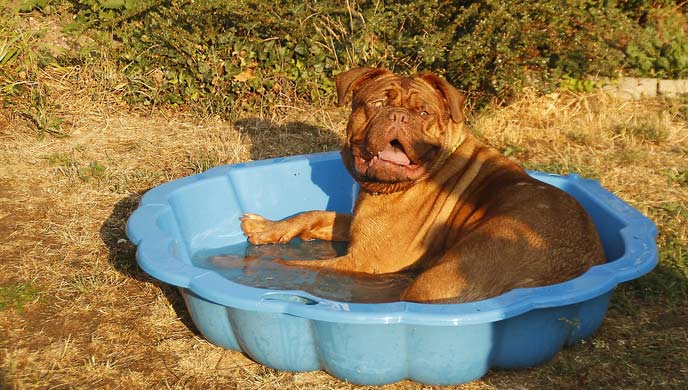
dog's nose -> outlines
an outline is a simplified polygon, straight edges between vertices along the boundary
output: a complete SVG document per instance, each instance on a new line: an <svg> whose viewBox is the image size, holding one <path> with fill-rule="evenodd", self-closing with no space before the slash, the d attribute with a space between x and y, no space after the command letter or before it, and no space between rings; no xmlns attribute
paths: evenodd
<svg viewBox="0 0 688 390"><path fill-rule="evenodd" d="M398 110L394 110L388 113L388 119L395 123L408 123L409 119L408 113L404 111Z"/></svg>

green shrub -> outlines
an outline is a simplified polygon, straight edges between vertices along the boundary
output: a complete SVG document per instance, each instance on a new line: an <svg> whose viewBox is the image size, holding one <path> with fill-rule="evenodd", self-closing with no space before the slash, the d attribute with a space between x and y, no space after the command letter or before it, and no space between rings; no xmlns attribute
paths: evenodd
<svg viewBox="0 0 688 390"><path fill-rule="evenodd" d="M672 8L652 8L643 17L645 28L641 39L635 39L627 46L626 51L630 67L637 70L640 75L662 78L688 78L688 39L686 33L688 20L685 15L678 13Z"/></svg>
<svg viewBox="0 0 688 390"><path fill-rule="evenodd" d="M22 312L25 305L29 304L36 301L40 298L40 292L34 285L23 282L18 283L11 283L0 285L0 312L13 307L17 311Z"/></svg>
<svg viewBox="0 0 688 390"><path fill-rule="evenodd" d="M332 74L360 65L384 66L400 71L432 70L442 75L482 103L492 98L507 99L527 85L544 92L557 87L561 80L584 80L589 76L617 76L621 73L667 77L686 76L688 43L683 27L687 21L683 11L686 5L665 0L626 0L598 2L587 0L551 0L536 2L498 0L441 2L414 0L385 3L379 0L341 2L335 0L309 1L283 0L270 2L245 0L222 2L207 0L72 0L67 2L75 16L68 30L86 32L96 39L94 52L108 45L128 81L125 97L129 102L145 104L190 104L212 113L227 114L238 108L258 109L296 98L328 102L333 96Z"/></svg>

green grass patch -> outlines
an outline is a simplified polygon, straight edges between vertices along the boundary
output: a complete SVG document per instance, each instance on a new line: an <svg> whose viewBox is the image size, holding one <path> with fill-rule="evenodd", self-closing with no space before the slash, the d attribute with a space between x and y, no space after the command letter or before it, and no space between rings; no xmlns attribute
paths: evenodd
<svg viewBox="0 0 688 390"><path fill-rule="evenodd" d="M513 144L509 143L501 150L502 154L506 157L514 157L523 153L526 152L526 149L520 146Z"/></svg>
<svg viewBox="0 0 688 390"><path fill-rule="evenodd" d="M69 154L64 152L55 152L43 157L43 159L47 161L49 165L58 167L67 168L74 168L78 166L78 162L75 157L73 153Z"/></svg>
<svg viewBox="0 0 688 390"><path fill-rule="evenodd" d="M45 70L60 66L59 61L50 52L51 46L41 42L39 38L42 31L29 28L18 11L25 9L23 1L19 5L5 1L0 1L0 101L4 106L13 108L15 112L23 117L33 125L39 136L51 135L58 136L66 136L62 124L63 120L55 113L59 106L50 96L47 85L40 80Z"/></svg>
<svg viewBox="0 0 688 390"><path fill-rule="evenodd" d="M77 178L84 182L89 182L93 180L105 180L107 167L97 160L93 160L87 163L80 162L77 156L77 152L83 152L85 148L77 145L70 153L62 152L55 152L43 157L43 160L47 161L49 165L57 168L57 171L70 178Z"/></svg>
<svg viewBox="0 0 688 390"><path fill-rule="evenodd" d="M149 170L136 170L131 172L127 172L122 174L110 173L107 176L108 189L113 193L120 194L128 194L132 192L139 191L143 189L147 189L154 185L158 184L163 181L164 177L163 173Z"/></svg>
<svg viewBox="0 0 688 390"><path fill-rule="evenodd" d="M620 162L625 163L632 163L637 162L645 158L647 154L644 150L638 149L624 148L616 151L615 156Z"/></svg>
<svg viewBox="0 0 688 390"><path fill-rule="evenodd" d="M566 137L567 139L575 143L583 145L589 145L591 142L590 136L588 134L575 132L567 132Z"/></svg>
<svg viewBox="0 0 688 390"><path fill-rule="evenodd" d="M643 119L635 119L615 126L614 131L618 134L625 137L635 139L641 141L659 144L667 140L669 135L669 131L666 123L659 118L653 119L641 118Z"/></svg>
<svg viewBox="0 0 688 390"><path fill-rule="evenodd" d="M26 305L36 301L40 298L40 291L30 283L20 282L21 283L16 283L0 286L0 311L10 309L14 309L21 312Z"/></svg>
<svg viewBox="0 0 688 390"><path fill-rule="evenodd" d="M78 174L80 179L86 182L96 179L100 179L104 178L106 170L105 166L99 162L94 160L89 163L85 166L78 168Z"/></svg>
<svg viewBox="0 0 688 390"><path fill-rule="evenodd" d="M688 207L681 203L677 202L665 202L659 206L659 209L665 211L669 214L674 217L679 217L688 220Z"/></svg>
<svg viewBox="0 0 688 390"><path fill-rule="evenodd" d="M195 173L200 173L219 165L222 163L222 158L218 153L211 151L207 151L196 154L190 154L188 157L187 166Z"/></svg>
<svg viewBox="0 0 688 390"><path fill-rule="evenodd" d="M62 128L63 119L56 115L54 111L59 108L59 105L53 103L48 99L46 91L39 88L34 88L30 93L31 97L30 104L18 109L17 112L34 125L40 136L47 134L58 136L67 136L66 132Z"/></svg>
<svg viewBox="0 0 688 390"><path fill-rule="evenodd" d="M659 173L667 178L668 183L671 184L683 186L688 186L688 168L668 168L659 170Z"/></svg>

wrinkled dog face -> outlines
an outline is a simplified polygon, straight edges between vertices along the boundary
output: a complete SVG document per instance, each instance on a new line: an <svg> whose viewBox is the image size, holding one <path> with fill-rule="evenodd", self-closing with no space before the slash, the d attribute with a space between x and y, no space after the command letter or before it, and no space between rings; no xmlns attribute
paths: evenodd
<svg viewBox="0 0 688 390"><path fill-rule="evenodd" d="M449 128L463 121L462 108L464 98L456 89L443 80L432 74L418 74L407 77L398 76L384 69L359 68L338 75L336 79L340 106L352 92L352 111L347 128L347 140L342 151L343 160L353 177L363 186L371 187L377 192L392 192L407 188L428 175L444 150L448 149L453 138Z"/></svg>

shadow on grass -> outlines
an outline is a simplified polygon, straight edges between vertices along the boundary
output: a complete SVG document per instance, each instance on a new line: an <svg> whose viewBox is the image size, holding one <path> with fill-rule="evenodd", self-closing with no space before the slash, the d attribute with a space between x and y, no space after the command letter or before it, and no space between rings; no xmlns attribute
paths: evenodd
<svg viewBox="0 0 688 390"><path fill-rule="evenodd" d="M117 203L109 216L102 225L99 232L101 239L108 249L108 259L115 269L124 275L142 282L152 283L158 287L172 306L177 316L188 329L200 336L187 310L185 303L177 288L152 278L139 268L136 262L136 247L129 240L126 235L126 224L128 219L138 206L140 199L147 190L136 194L128 196Z"/></svg>
<svg viewBox="0 0 688 390"><path fill-rule="evenodd" d="M301 122L291 122L284 124L279 124L259 118L245 118L239 120L235 123L237 130L250 139L251 145L251 160L257 160L294 155L336 150L340 148L340 140L336 133L322 127Z"/></svg>
<svg viewBox="0 0 688 390"><path fill-rule="evenodd" d="M611 309L616 310L625 315L638 315L646 305L653 305L660 308L659 312L664 316L683 315L688 315L688 280L680 270L668 263L667 259L663 257L660 249L660 262L654 270L641 278L621 284L613 296ZM655 326L663 326L656 322Z"/></svg>

